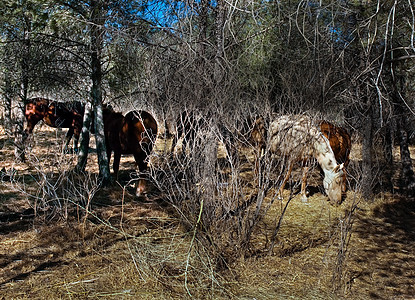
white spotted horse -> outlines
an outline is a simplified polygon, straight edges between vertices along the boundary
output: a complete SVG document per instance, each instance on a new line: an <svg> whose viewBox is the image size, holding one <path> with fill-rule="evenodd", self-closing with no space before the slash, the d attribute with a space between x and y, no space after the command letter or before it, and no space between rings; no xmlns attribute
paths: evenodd
<svg viewBox="0 0 415 300"><path fill-rule="evenodd" d="M321 131L318 124L311 118L305 115L284 115L279 117L270 124L269 133L269 148L270 152L284 158L286 173L278 193L281 194L290 176L295 163L300 162L304 163L313 158L317 160L324 173L323 185L326 193L329 199L336 204L340 204L342 200L343 174L343 164L337 164L335 156L329 141ZM302 200L306 201L307 197L303 188L301 194Z"/></svg>

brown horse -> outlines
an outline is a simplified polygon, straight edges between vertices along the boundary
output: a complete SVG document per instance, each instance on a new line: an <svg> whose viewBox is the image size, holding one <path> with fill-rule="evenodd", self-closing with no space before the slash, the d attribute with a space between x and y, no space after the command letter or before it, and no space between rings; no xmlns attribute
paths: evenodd
<svg viewBox="0 0 415 300"><path fill-rule="evenodd" d="M106 146L108 159L110 161L111 153L114 152L113 170L116 179L118 179L118 174L121 154L133 154L140 173L143 175L147 169L147 164L146 160L153 148L157 135L157 122L147 111L131 111L124 117L121 113L113 111L105 107L103 113ZM136 190L136 195L139 196L145 192L146 182L144 178L140 178L137 183Z"/></svg>
<svg viewBox="0 0 415 300"><path fill-rule="evenodd" d="M73 135L74 137L74 151L77 152L78 148L78 141L82 129L84 110L84 105L81 103L76 101L63 103L64 102L50 101L49 99L41 98L32 98L34 99L29 99L25 107L25 116L27 121L27 125L24 136L24 141L33 132L34 128L39 121L43 120L46 125L57 128L69 128L66 137L66 143L65 148L66 150Z"/></svg>

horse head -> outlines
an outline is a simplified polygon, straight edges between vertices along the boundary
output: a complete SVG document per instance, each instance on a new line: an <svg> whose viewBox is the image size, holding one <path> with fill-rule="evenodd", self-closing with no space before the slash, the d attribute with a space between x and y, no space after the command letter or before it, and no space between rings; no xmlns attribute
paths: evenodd
<svg viewBox="0 0 415 300"><path fill-rule="evenodd" d="M31 134L34 128L38 122L44 118L48 110L50 100L43 98L34 98L32 99L28 99L26 104L25 107L25 117L27 122L25 131L24 132L24 141L28 136L30 134Z"/></svg>
<svg viewBox="0 0 415 300"><path fill-rule="evenodd" d="M326 172L325 173L325 177L323 181L324 188L330 200L337 204L341 204L342 200L343 192L342 194L343 178L344 171L343 170L344 166L343 162L342 164L336 166L333 170Z"/></svg>

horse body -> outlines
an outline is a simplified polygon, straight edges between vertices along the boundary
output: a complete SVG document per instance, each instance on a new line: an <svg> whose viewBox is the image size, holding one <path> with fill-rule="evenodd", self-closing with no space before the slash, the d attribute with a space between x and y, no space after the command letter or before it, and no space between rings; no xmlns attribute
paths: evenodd
<svg viewBox="0 0 415 300"><path fill-rule="evenodd" d="M65 148L66 150L73 135L74 137L74 150L77 151L77 146L80 134L82 130L84 107L82 103L76 101L64 103L62 102L53 101L43 98L34 98L29 100L25 107L25 116L27 121L27 125L25 131L25 139L32 133L37 123L42 120L49 126L56 128L67 128L69 129L66 136L66 143Z"/></svg>
<svg viewBox="0 0 415 300"><path fill-rule="evenodd" d="M324 177L323 184L326 192L330 200L336 203L341 203L342 197L342 187L343 165L338 165L328 139L323 135L314 123L312 119L304 115L300 116L281 116L270 124L269 135L270 151L285 158L288 163L288 169L285 177L280 189L280 194L288 180L295 163L299 161L304 162L314 157L318 162L324 173ZM306 200L307 198L302 188L302 199Z"/></svg>
<svg viewBox="0 0 415 300"><path fill-rule="evenodd" d="M133 111L128 113L125 117L121 114L108 109L104 109L103 113L104 123L104 128L107 152L108 161L114 151L113 171L116 178L118 178L120 159L122 154L133 154L140 173L144 173L147 169L147 164L146 160L153 148L157 134L157 122L147 111ZM138 182L136 192L137 196L141 195L145 190L145 179L140 178Z"/></svg>

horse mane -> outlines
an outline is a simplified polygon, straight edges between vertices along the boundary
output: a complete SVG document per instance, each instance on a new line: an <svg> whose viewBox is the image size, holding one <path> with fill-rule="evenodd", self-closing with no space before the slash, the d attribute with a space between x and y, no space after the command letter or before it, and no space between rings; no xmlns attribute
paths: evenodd
<svg viewBox="0 0 415 300"><path fill-rule="evenodd" d="M40 102L44 102L48 103L53 101L51 100L46 98L40 97L36 97L34 98L30 98L26 99L26 100L27 103L31 103L36 104Z"/></svg>
<svg viewBox="0 0 415 300"><path fill-rule="evenodd" d="M349 161L349 157L351 149L351 140L350 135L347 130L339 126L333 124L328 121L322 120L319 123L321 132L328 138L331 147L335 155L336 160L340 163L345 163L345 167Z"/></svg>

